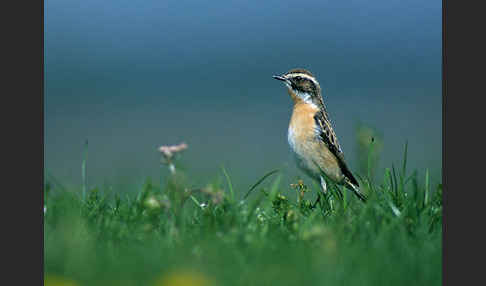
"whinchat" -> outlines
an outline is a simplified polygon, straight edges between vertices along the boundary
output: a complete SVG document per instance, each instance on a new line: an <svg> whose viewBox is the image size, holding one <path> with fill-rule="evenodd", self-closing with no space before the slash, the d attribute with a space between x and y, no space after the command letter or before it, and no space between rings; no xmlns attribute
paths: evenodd
<svg viewBox="0 0 486 286"><path fill-rule="evenodd" d="M359 189L359 184L346 164L343 153L331 124L330 119L322 98L320 85L314 76L308 71L304 69L293 69L284 74L272 77L278 80L283 81L293 102L293 109L288 130L288 141L299 162L298 166L306 172L311 177L321 182L322 192L327 193L326 178L340 185L344 185L358 196L362 201L366 201L366 198Z"/></svg>

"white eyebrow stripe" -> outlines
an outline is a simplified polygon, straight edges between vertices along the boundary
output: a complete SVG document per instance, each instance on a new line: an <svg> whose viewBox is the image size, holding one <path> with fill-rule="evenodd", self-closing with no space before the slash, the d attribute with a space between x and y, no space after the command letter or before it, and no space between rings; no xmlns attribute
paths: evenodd
<svg viewBox="0 0 486 286"><path fill-rule="evenodd" d="M290 74L292 77L296 77L299 76L307 79L312 81L315 84L319 86L319 84L314 77L307 75L309 74L299 73L292 73Z"/></svg>

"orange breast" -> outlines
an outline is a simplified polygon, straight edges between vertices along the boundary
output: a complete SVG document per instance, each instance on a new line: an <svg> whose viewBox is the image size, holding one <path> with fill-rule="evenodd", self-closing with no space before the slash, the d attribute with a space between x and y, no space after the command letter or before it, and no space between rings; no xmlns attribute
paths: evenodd
<svg viewBox="0 0 486 286"><path fill-rule="evenodd" d="M289 126L289 131L293 133L293 137L294 141L300 141L298 142L306 141L314 137L315 137L315 122L314 117L315 113L319 110L315 105L301 102L295 103Z"/></svg>
<svg viewBox="0 0 486 286"><path fill-rule="evenodd" d="M328 177L337 182L341 181L343 176L336 158L328 149L323 142L317 139L316 134L316 127L314 117L315 113L319 110L315 105L302 102L296 102L293 111L289 126L288 135L288 140L291 147L301 161L301 167L317 175L323 171Z"/></svg>

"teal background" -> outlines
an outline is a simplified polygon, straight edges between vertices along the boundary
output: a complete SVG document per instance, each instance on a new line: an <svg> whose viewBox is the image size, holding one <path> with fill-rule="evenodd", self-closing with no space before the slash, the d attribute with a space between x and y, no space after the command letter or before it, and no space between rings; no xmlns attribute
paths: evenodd
<svg viewBox="0 0 486 286"><path fill-rule="evenodd" d="M359 122L377 129L383 140L380 167L401 163L405 141L409 142L409 168L431 169L433 180L440 181L442 160L441 1L152 1L45 1L45 33L44 148L45 170L67 185L80 186L84 140L89 139L88 176L90 185L107 185L120 190L130 190L148 177L156 181L168 171L160 166L157 146L185 142L190 146L180 160L193 185L204 184L221 175L221 166L225 166L236 188L244 190L269 170L279 168L289 176L284 177L289 183L304 175L296 170L287 142L287 127L291 112L291 101L282 84L270 77L296 67L307 68L318 77L335 130L352 170L357 170L356 127Z"/></svg>

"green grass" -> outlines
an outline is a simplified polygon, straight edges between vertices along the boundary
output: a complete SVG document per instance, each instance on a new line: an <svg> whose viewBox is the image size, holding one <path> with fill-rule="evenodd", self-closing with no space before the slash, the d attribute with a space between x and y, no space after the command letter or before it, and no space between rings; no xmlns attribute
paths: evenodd
<svg viewBox="0 0 486 286"><path fill-rule="evenodd" d="M378 184L367 178L360 178L361 187L370 199L365 205L352 194L331 184L328 195L322 196L316 207L312 207L318 192L317 186L309 187L301 183L292 186L280 185L281 175L274 171L265 174L249 190L234 190L229 173L223 167L225 181L211 184L201 189L189 189L190 181L179 175L169 178L161 187L148 181L135 193L122 196L115 192L93 189L88 191L85 199L76 192L65 190L51 178L46 179L45 194L46 212L44 216L44 269L46 285L442 285L442 185L431 186L427 171L423 176L425 183L419 183L417 172L406 175L406 151L401 169L386 169L384 178ZM69 280L72 284L63 283L60 279Z"/></svg>

